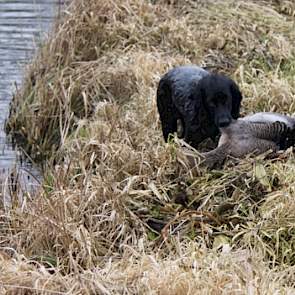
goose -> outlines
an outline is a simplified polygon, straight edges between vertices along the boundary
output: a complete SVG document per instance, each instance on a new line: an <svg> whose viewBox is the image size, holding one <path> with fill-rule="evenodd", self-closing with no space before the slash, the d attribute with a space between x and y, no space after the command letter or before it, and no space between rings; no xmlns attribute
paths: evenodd
<svg viewBox="0 0 295 295"><path fill-rule="evenodd" d="M217 148L211 151L199 154L203 160L200 166L205 166L210 169L221 165L229 155L235 158L242 158L249 154L259 155L270 150L274 153L294 145L295 141L295 118L285 115L269 112L265 113L261 112L234 120L229 126L220 128L221 134ZM189 160L191 164L194 163L191 154Z"/></svg>

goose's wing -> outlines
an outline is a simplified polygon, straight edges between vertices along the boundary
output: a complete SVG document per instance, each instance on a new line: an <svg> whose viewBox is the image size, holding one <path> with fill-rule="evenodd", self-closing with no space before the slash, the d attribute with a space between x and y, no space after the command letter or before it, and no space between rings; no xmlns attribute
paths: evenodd
<svg viewBox="0 0 295 295"><path fill-rule="evenodd" d="M271 141L278 142L282 139L287 136L289 129L285 123L278 121L271 123L263 123L265 124L249 122L246 124L244 124L244 127L249 134L250 134L254 137L260 139L270 140Z"/></svg>
<svg viewBox="0 0 295 295"><path fill-rule="evenodd" d="M295 127L291 128L281 121L277 121L272 123L257 123L242 121L238 121L243 125L243 129L254 139L261 139L268 140L274 142L278 146L280 150L284 150L292 146L295 146Z"/></svg>

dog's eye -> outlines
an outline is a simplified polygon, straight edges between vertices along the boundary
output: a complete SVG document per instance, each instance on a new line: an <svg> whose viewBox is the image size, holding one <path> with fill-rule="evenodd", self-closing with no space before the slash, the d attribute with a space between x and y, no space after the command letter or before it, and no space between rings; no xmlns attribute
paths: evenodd
<svg viewBox="0 0 295 295"><path fill-rule="evenodd" d="M223 93L219 93L217 94L216 94L213 101L214 101L216 105L219 104L225 105L227 104L229 100L227 95Z"/></svg>

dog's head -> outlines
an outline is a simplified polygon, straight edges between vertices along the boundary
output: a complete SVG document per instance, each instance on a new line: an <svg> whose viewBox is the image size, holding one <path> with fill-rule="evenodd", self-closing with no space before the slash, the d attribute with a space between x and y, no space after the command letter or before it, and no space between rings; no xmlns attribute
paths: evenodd
<svg viewBox="0 0 295 295"><path fill-rule="evenodd" d="M199 83L200 90L202 99L202 103L205 109L210 120L218 127L225 127L229 125L232 121L232 119L236 119L239 117L240 107L242 96L240 91L238 87L233 80L229 78L222 75L216 74L210 74L202 79Z"/></svg>

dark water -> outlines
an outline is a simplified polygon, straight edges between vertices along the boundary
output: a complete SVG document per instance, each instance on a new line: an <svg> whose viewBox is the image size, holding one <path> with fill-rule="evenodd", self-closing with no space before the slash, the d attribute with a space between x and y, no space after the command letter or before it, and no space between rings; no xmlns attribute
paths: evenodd
<svg viewBox="0 0 295 295"><path fill-rule="evenodd" d="M1 193L0 201L5 199L9 190L15 190L15 187L8 184L16 180L16 170L20 182L22 191L33 191L35 186L37 188L40 181L40 172L26 159L22 164L19 158L24 156L21 151L13 149L10 138L6 136L4 129L5 120L9 112L9 105L16 83L19 87L24 70L24 66L29 63L38 45L46 36L46 32L50 31L50 26L58 15L62 4L60 0L0 0L0 186L0 195Z"/></svg>

